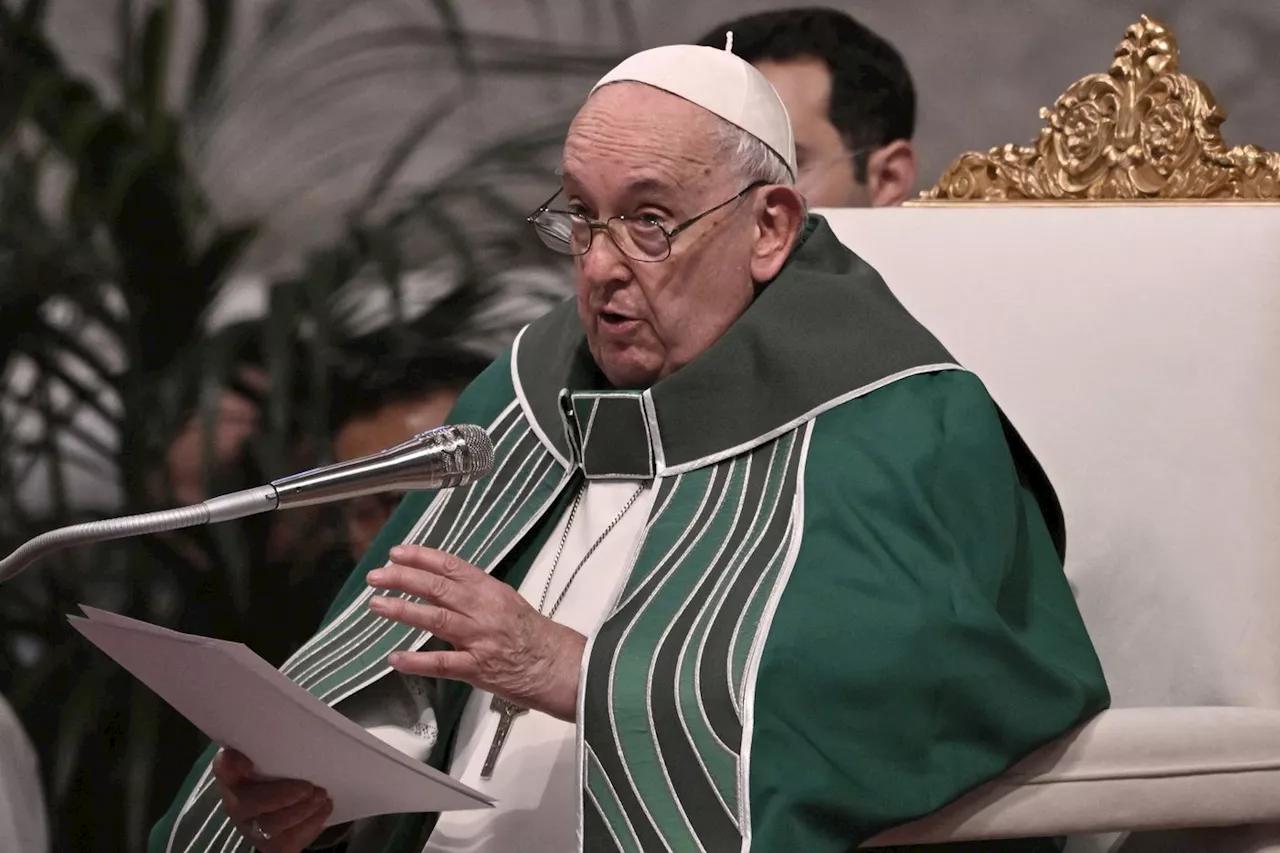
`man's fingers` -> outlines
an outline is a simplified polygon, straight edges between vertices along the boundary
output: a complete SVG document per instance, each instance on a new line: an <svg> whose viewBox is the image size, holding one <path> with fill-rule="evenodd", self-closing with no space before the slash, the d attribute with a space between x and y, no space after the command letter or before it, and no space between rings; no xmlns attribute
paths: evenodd
<svg viewBox="0 0 1280 853"><path fill-rule="evenodd" d="M236 820L248 820L292 807L309 799L317 789L309 783L297 780L247 781L243 780L234 786L229 786L223 795L228 813Z"/></svg>
<svg viewBox="0 0 1280 853"><path fill-rule="evenodd" d="M388 659L389 666L400 672L428 677L435 677L472 682L477 676L476 660L469 653L457 651L435 651L431 652L393 652Z"/></svg>
<svg viewBox="0 0 1280 853"><path fill-rule="evenodd" d="M272 834L271 842L275 849L286 851L302 851L312 844L325 828L325 824L332 813L333 802L326 797L311 815L293 827L278 834L273 833L260 821L262 827Z"/></svg>
<svg viewBox="0 0 1280 853"><path fill-rule="evenodd" d="M466 645L477 636L477 625L469 617L441 607L425 604L415 604L405 599L385 596L372 596L369 602L370 609L379 615L397 622L429 632L455 645Z"/></svg>
<svg viewBox="0 0 1280 853"><path fill-rule="evenodd" d="M393 563L417 569L458 582L474 581L488 576L482 571L450 553L421 546L411 545L401 545L390 549L389 557Z"/></svg>
<svg viewBox="0 0 1280 853"><path fill-rule="evenodd" d="M458 583L441 576L412 566L393 564L370 571L365 578L369 584L377 589L400 592L415 596L452 609L458 609L463 602L464 591Z"/></svg>
<svg viewBox="0 0 1280 853"><path fill-rule="evenodd" d="M256 816L259 828L273 839L299 827L313 820L323 809L332 810L332 802L323 790L315 789L312 795L290 806Z"/></svg>
<svg viewBox="0 0 1280 853"><path fill-rule="evenodd" d="M253 772L252 762L242 754L230 748L224 748L218 752L213 761L212 770L215 778L224 784L230 786L238 784L241 780L250 778Z"/></svg>
<svg viewBox="0 0 1280 853"><path fill-rule="evenodd" d="M241 777L235 760L231 753L225 749L219 751L214 757L211 767L214 778L225 785L232 784Z"/></svg>

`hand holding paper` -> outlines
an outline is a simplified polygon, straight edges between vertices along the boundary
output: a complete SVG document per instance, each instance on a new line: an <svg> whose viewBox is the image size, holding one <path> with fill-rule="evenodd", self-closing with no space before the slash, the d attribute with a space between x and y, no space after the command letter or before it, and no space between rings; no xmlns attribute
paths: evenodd
<svg viewBox="0 0 1280 853"><path fill-rule="evenodd" d="M395 750L296 685L242 644L185 634L88 607L82 608L88 618L68 617L78 631L152 689L214 741L248 756L259 774L267 778L304 780L327 792L334 806L325 826L377 815L428 812L491 807L493 801L446 775Z"/></svg>
<svg viewBox="0 0 1280 853"><path fill-rule="evenodd" d="M235 751L223 750L214 759L212 769L219 786L224 808L233 824L264 853L287 853L305 850L321 835L334 805L324 790L299 780L262 780L249 759Z"/></svg>

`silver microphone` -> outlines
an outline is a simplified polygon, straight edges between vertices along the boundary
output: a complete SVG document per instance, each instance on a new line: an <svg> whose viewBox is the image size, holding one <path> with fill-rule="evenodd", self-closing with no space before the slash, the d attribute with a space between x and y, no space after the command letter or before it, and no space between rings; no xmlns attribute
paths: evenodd
<svg viewBox="0 0 1280 853"><path fill-rule="evenodd" d="M64 527L36 536L0 562L0 584L15 576L41 557L68 547L232 520L279 509L309 506L383 492L446 489L468 484L485 476L493 465L493 446L485 430L475 425L449 425L426 431L401 444L375 454L277 479L270 484L215 497L196 505Z"/></svg>

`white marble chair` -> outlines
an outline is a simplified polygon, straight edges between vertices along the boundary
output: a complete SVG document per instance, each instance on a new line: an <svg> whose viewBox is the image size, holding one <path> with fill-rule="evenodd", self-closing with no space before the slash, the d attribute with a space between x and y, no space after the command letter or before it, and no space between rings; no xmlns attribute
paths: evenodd
<svg viewBox="0 0 1280 853"><path fill-rule="evenodd" d="M1109 73L1082 79L1044 114L1048 124L1034 148L1008 147L960 157L923 201L901 209L823 211L842 240L881 272L898 297L985 381L1045 466L1061 495L1068 526L1067 571L1111 685L1115 705L1086 726L1037 752L1000 778L925 819L885 833L866 846L1044 835L1072 835L1072 849L1228 853L1280 851L1280 477L1280 164L1280 156L1248 147L1227 150L1217 131L1222 119L1204 85L1177 72L1177 43L1162 25L1145 18L1128 32ZM1119 113L1095 110L1114 94Z"/></svg>

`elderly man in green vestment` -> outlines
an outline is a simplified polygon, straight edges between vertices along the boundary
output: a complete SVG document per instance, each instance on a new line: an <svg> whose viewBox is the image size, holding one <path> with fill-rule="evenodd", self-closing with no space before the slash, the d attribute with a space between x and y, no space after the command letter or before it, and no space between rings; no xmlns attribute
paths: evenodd
<svg viewBox="0 0 1280 853"><path fill-rule="evenodd" d="M577 298L527 327L510 350L463 392L449 420L485 425L495 445L492 473L469 487L408 496L353 575L316 634L282 669L309 692L415 759L430 763L496 800L493 809L366 818L330 826L328 796L305 781L256 777L249 757L211 747L151 836L154 853L345 851L349 853L793 851L835 853L940 807L1107 706L1107 687L1062 570L1063 518L1045 474L982 386L898 303L875 272L843 246L794 190L795 150L785 110L765 78L726 49L672 45L632 56L599 82L572 124L564 149L562 188L529 218L548 246L576 258ZM1034 838L981 849L1050 850L1055 841Z"/></svg>

